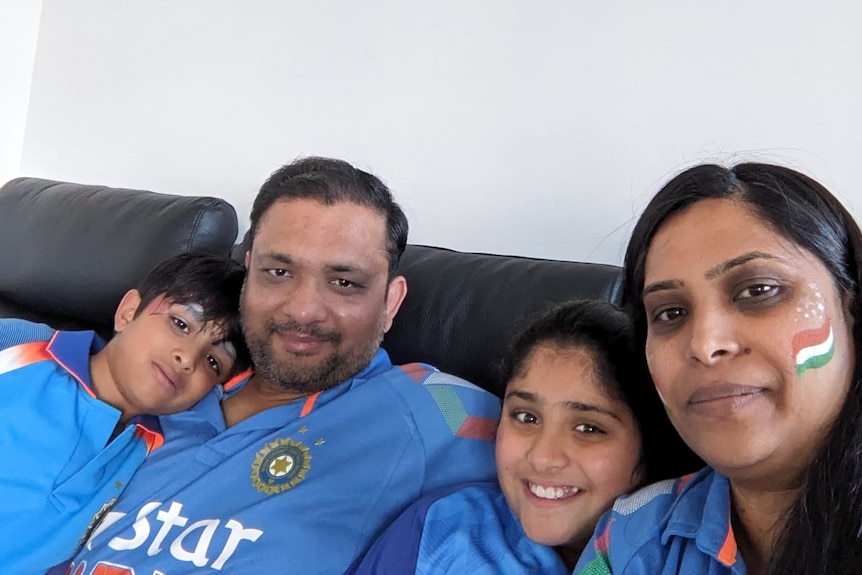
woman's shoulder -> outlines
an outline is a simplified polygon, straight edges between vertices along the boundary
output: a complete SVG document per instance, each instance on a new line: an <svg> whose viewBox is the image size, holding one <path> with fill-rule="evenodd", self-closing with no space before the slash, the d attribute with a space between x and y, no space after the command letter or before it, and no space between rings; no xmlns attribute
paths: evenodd
<svg viewBox="0 0 862 575"><path fill-rule="evenodd" d="M575 573L589 573L588 565L597 562L613 567L612 572L620 572L634 556L649 563L650 548L660 555L670 536L696 527L708 513L716 488L723 491L726 480L709 467L697 473L652 484L616 500L613 507L600 519L593 536L578 564Z"/></svg>

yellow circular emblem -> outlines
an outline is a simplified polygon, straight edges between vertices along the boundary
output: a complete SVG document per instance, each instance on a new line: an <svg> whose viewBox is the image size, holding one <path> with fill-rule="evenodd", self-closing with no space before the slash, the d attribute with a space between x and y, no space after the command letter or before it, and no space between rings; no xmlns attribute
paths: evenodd
<svg viewBox="0 0 862 575"><path fill-rule="evenodd" d="M265 445L257 454L252 464L251 477L252 483L256 489L269 495L280 493L292 488L303 480L310 467L311 455L308 448L300 442L289 438L285 439L278 439Z"/></svg>

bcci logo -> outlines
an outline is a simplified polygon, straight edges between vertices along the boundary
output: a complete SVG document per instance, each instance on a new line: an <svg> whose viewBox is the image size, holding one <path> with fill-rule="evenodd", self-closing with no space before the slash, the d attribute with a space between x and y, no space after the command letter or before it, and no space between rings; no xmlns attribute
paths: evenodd
<svg viewBox="0 0 862 575"><path fill-rule="evenodd" d="M292 488L302 481L310 467L311 455L308 448L298 441L289 438L287 439L279 439L267 444L258 452L252 465L251 477L252 483L256 489L269 495L277 494Z"/></svg>

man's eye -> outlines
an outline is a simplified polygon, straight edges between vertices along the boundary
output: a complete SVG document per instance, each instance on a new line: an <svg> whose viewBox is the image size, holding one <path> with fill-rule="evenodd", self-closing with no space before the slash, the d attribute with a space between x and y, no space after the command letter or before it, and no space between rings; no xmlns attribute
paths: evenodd
<svg viewBox="0 0 862 575"><path fill-rule="evenodd" d="M172 316L172 321L179 329L185 333L189 333L189 327L187 322L181 318L176 316Z"/></svg>
<svg viewBox="0 0 862 575"><path fill-rule="evenodd" d="M271 275L277 277L282 277L286 276L288 272L287 271L286 269L276 268L265 270Z"/></svg>
<svg viewBox="0 0 862 575"><path fill-rule="evenodd" d="M351 281L343 278L338 279L334 280L334 284L341 288L359 287L358 285Z"/></svg>
<svg viewBox="0 0 862 575"><path fill-rule="evenodd" d="M538 418L534 415L530 413L526 412L517 412L512 415L518 422L528 424L533 424L538 423Z"/></svg>
<svg viewBox="0 0 862 575"><path fill-rule="evenodd" d="M207 358L208 363L213 370L214 370L217 375L220 375L220 368L218 360L213 356L209 355Z"/></svg>
<svg viewBox="0 0 862 575"><path fill-rule="evenodd" d="M740 300L758 298L764 299L773 297L779 293L780 288L778 286L767 284L757 284L745 288L739 292L735 299Z"/></svg>

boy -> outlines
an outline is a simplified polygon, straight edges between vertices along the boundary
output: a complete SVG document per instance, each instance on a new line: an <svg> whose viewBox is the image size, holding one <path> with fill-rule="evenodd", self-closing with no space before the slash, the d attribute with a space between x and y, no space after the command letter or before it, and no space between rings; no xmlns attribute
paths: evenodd
<svg viewBox="0 0 862 575"><path fill-rule="evenodd" d="M114 315L115 336L105 345L93 331L66 332L18 319L0 319L0 503L0 564L4 573L25 574L42 572L71 556L101 515L110 508L144 458L164 442L156 416L189 409L217 385L246 369L251 364L242 338L238 309L244 271L241 265L228 259L199 254L184 254L157 265L137 288L125 293Z"/></svg>

